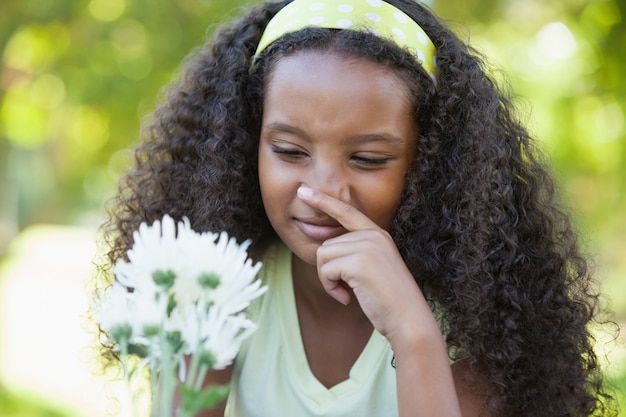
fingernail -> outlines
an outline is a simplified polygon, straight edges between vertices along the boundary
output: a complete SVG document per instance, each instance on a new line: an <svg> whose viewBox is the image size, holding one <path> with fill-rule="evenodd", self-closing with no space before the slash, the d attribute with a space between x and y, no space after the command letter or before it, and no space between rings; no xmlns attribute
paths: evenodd
<svg viewBox="0 0 626 417"><path fill-rule="evenodd" d="M313 193L313 191L311 188L304 186L300 186L297 191L298 195L301 197L308 198L312 197Z"/></svg>

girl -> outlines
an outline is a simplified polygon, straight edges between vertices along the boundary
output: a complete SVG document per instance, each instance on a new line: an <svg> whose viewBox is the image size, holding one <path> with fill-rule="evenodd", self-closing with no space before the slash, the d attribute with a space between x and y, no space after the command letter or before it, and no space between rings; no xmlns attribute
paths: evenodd
<svg viewBox="0 0 626 417"><path fill-rule="evenodd" d="M228 404L203 415L251 416L586 416L610 412L587 325L594 319L597 299L571 225L555 200L554 184L526 130L518 123L513 106L489 78L480 59L422 5L411 0L298 0L262 4L216 34L213 40L188 60L182 75L153 117L136 152L136 163L123 179L106 230L110 245L109 259L113 265L132 246L132 233L142 221L153 222L167 213L176 219L187 216L195 230L227 231L241 240L252 238L252 255L265 261L261 276L271 290L249 311L259 326L230 369L210 374L206 383L232 382Z"/></svg>

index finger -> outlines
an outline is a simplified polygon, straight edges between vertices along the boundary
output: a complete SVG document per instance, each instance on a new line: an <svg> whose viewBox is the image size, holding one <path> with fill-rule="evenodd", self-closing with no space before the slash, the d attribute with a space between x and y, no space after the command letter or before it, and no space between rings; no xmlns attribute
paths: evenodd
<svg viewBox="0 0 626 417"><path fill-rule="evenodd" d="M344 202L317 190L304 186L300 186L297 191L298 196L308 205L325 213L339 222L343 227L349 231L353 231L379 228L379 226L371 220L364 214L354 207Z"/></svg>

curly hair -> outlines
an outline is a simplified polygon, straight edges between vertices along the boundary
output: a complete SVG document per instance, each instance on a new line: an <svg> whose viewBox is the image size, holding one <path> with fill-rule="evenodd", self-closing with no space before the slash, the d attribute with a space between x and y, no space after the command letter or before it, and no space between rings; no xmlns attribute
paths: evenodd
<svg viewBox="0 0 626 417"><path fill-rule="evenodd" d="M252 62L256 47L268 20L289 1L259 5L242 17L217 31L213 38L187 58L180 79L169 87L168 94L143 131L143 140L135 150L135 164L121 180L119 190L109 209L109 221L101 227L108 247L108 269L132 247L132 234L141 222L158 220L166 213L177 219L187 216L195 230L225 230L240 240L252 238L251 254L259 259L276 236L262 207L257 170L257 152L264 89L278 60L303 50L327 51L342 56L368 59L394 70L412 91L416 122L419 128L418 147L401 203L390 231L411 272L440 317L452 359L465 359L491 386L488 408L493 416L573 416L606 415L612 411L611 398L605 391L589 328L598 310L598 299L587 263L578 248L576 232L556 199L555 184L530 135L517 118L514 103L488 75L483 60L425 7L411 0L387 0L417 21L436 45L439 71L437 87L407 51L371 34L329 29L309 28L281 37Z"/></svg>

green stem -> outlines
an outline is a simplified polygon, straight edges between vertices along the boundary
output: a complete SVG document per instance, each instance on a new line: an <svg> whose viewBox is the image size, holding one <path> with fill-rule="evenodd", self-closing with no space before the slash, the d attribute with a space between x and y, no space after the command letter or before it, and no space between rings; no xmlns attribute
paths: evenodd
<svg viewBox="0 0 626 417"><path fill-rule="evenodd" d="M207 373L209 369L207 365L203 364L204 365L201 365L193 387L193 389L197 392L201 391L203 386L204 381Z"/></svg>
<svg viewBox="0 0 626 417"><path fill-rule="evenodd" d="M151 417L171 417L175 415L173 407L173 402L175 386L175 370L174 363L172 359L172 350L166 338L165 331L161 330L158 339L158 344L161 349L161 355L157 358L151 350L150 368L152 393L152 406Z"/></svg>
<svg viewBox="0 0 626 417"><path fill-rule="evenodd" d="M161 365L161 378L160 407L160 413L162 417L168 417L172 416L174 412L173 408L174 384L174 369L172 359L172 351L167 340L166 341L165 331L161 331L161 338L162 356Z"/></svg>
<svg viewBox="0 0 626 417"><path fill-rule="evenodd" d="M186 388L193 388L195 380L196 380L199 369L200 359L198 354L195 352L191 354L191 361L189 367L185 384Z"/></svg>
<svg viewBox="0 0 626 417"><path fill-rule="evenodd" d="M129 343L128 339L120 341L120 347L121 349L120 356L122 367L123 372L125 377L126 389L128 396L130 411L130 416L133 417L135 416L135 404L133 400L132 383L131 379L132 377L128 364L128 343Z"/></svg>
<svg viewBox="0 0 626 417"><path fill-rule="evenodd" d="M150 379L152 407L150 415L152 417L158 417L160 413L158 411L156 404L156 400L158 397L160 389L160 382L158 376L158 372L159 364L155 355L152 348L150 350L150 358L149 362L150 372Z"/></svg>
<svg viewBox="0 0 626 417"><path fill-rule="evenodd" d="M191 359L185 383L185 388L198 392L201 390L201 386L198 388L198 381L201 377L201 381L203 381L206 374L205 366L200 364L201 362L201 356L198 351L198 347L191 355ZM185 411L186 407L181 403L178 417L193 417ZM181 401L185 401L182 398Z"/></svg>

